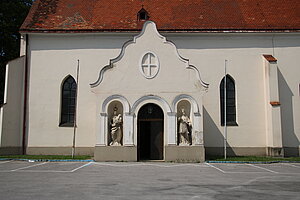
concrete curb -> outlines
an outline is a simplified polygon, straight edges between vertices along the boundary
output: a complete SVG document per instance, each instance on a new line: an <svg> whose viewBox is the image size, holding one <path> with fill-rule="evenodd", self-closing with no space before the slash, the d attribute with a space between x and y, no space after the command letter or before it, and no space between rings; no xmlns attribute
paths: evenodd
<svg viewBox="0 0 300 200"><path fill-rule="evenodd" d="M300 163L300 161L204 161L207 163L229 163L244 164L265 164L280 163Z"/></svg>
<svg viewBox="0 0 300 200"><path fill-rule="evenodd" d="M9 158L0 158L0 161L7 161L12 160L17 161L21 161L36 162L95 162L95 161L91 159L87 160L80 160L64 159L25 159Z"/></svg>

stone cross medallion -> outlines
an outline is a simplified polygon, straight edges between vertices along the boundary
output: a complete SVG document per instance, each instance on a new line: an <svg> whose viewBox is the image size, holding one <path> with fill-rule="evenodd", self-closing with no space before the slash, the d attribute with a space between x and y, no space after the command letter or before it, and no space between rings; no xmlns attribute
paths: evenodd
<svg viewBox="0 0 300 200"><path fill-rule="evenodd" d="M152 79L153 78L158 74L159 70L159 62L158 58L154 53L150 52L147 52L142 58L140 66L140 70L143 76L148 79Z"/></svg>

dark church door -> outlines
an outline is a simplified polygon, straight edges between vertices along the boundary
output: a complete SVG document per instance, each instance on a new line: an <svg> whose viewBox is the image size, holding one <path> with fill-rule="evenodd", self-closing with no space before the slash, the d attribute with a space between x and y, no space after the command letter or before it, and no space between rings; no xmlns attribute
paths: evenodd
<svg viewBox="0 0 300 200"><path fill-rule="evenodd" d="M138 115L138 138L137 136L138 142L138 160L163 160L163 135L164 117L163 112L161 108L155 104L150 103L145 105L139 110Z"/></svg>

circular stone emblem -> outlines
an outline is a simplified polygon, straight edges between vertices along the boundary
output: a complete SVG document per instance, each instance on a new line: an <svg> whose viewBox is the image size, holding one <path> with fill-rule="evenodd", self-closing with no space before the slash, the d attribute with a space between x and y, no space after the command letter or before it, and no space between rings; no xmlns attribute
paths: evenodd
<svg viewBox="0 0 300 200"><path fill-rule="evenodd" d="M154 78L158 73L159 71L159 62L158 58L154 53L150 52L148 52L142 57L140 65L140 70L143 76L148 79Z"/></svg>

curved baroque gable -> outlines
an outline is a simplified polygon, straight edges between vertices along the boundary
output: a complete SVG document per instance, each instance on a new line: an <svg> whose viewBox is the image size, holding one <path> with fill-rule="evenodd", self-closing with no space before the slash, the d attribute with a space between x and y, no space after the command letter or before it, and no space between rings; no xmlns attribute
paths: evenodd
<svg viewBox="0 0 300 200"><path fill-rule="evenodd" d="M100 70L98 78L94 83L90 84L91 88L98 87L103 80L104 75L107 70L116 67L118 62L122 60L124 57L129 46L136 44L144 37L148 37L149 36L153 38L153 40L159 40L164 44L170 45L173 48L178 59L185 65L186 69L191 69L195 71L195 74L200 83L204 88L208 88L208 84L204 82L201 78L199 70L194 66L189 64L189 59L182 57L179 53L175 45L175 44L170 41L169 41L157 31L156 24L152 21L146 21L143 26L143 28L141 32L131 40L124 43L121 50L120 54L116 57L112 59L110 59L109 64L105 66Z"/></svg>

